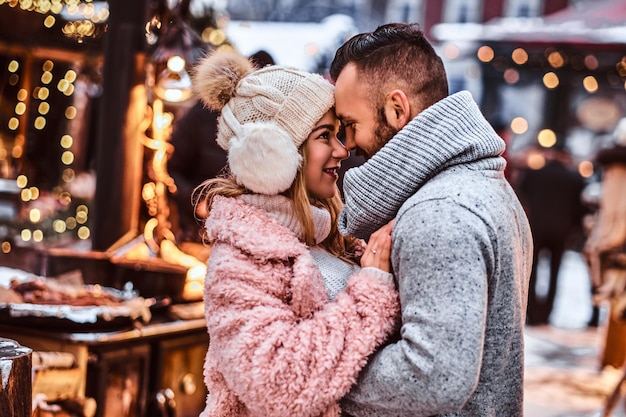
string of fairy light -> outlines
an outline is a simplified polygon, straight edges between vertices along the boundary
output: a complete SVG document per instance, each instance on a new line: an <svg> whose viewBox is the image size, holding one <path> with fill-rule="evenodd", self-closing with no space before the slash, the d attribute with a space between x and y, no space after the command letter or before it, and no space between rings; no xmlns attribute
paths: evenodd
<svg viewBox="0 0 626 417"><path fill-rule="evenodd" d="M15 134L6 141L0 136L0 177L7 178L11 176L6 167L17 166L25 151L26 131L31 127L39 131L43 130L48 123L47 116L50 112L58 93L72 98L78 74L71 68L56 80L53 71L55 65L54 58L43 60L39 81L31 82L26 57L9 59L6 67L8 84L18 88L13 115L8 119L7 128ZM15 8L44 15L43 26L51 30L59 30L67 37L81 44L87 38L102 35L96 31L99 24L101 28L110 15L107 2L99 2L96 6L92 0L0 0L0 6ZM70 212L64 209L62 218L55 218L50 226L49 213L42 212L36 203L43 194L27 175L18 171L15 183L19 189L20 199L29 208L26 216L30 224L20 229L19 236L12 236L13 240L20 239L24 244L41 242L52 234L63 234L71 230L80 239L89 239L91 233L88 226L89 210L86 205L80 204ZM62 187L74 181L76 174L72 166L75 156L72 150L74 139L68 129L57 138L61 150L59 162L63 168L60 176L61 184L51 190L56 201L67 210L70 206L74 197ZM228 15L218 14L215 26L208 26L201 34L201 39L216 48L229 48L224 28L228 22ZM158 41L157 31L161 26L160 19L156 16L147 21L145 31L146 41L150 46ZM64 109L66 125L77 116L79 110L71 104ZM10 241L0 241L0 252L7 253L12 250ZM36 115L32 118L33 111L28 107L36 105ZM41 227L45 221L48 227Z"/></svg>
<svg viewBox="0 0 626 417"><path fill-rule="evenodd" d="M488 45L481 45L476 51L476 59L485 64L492 64L495 69L502 73L503 81L512 86L521 80L520 69L526 65L535 65L539 59L548 64L541 66L545 69L540 81L547 90L555 90L561 82L558 71L568 65L575 71L586 73L580 80L580 84L585 91L592 95L600 91L600 83L598 79L599 60L593 53L569 55L555 47L546 47L541 57L530 56L528 51L522 47L517 47L513 49L509 56L498 56L492 47ZM611 88L626 89L626 56L623 56L615 65L614 69L606 71L606 80ZM551 148L557 144L557 134L551 129L539 129L536 138L537 144L544 148ZM511 118L509 126L512 133L519 135L525 134L531 128L527 119L521 116ZM539 169L545 162L543 155L540 151L528 153L526 162L529 167ZM447 59L454 60L461 56L461 47L451 42L444 45L443 52ZM578 162L578 170L581 176L588 178L594 175L594 164L588 160ZM475 71L470 70L465 74L470 78L480 77L478 69L474 67Z"/></svg>
<svg viewBox="0 0 626 417"><path fill-rule="evenodd" d="M11 158L18 159L22 157L24 150L24 134L16 132L24 131L20 124L29 122L24 116L27 111L29 97L40 102L37 107L37 114L32 121L33 128L37 130L43 130L47 123L46 117L51 109L50 98L53 90L70 97L74 94L74 83L77 78L76 72L70 68L56 83L53 75L54 63L50 60L45 60L42 64L42 74L37 85L33 88L30 97L26 88L20 88L17 93L17 102L14 109L14 116L9 118L7 127L16 133L10 154ZM52 222L52 231L60 234L70 230L76 230L76 236L80 239L89 239L90 231L86 224L88 219L88 207L82 204L77 206L74 213L70 214L64 219L57 219ZM75 173L72 167L75 157L72 151L73 137L66 133L59 138L59 145L62 150L59 162L65 167L62 172L61 178L64 183L71 183L75 177ZM20 233L20 237L23 242L41 242L44 238L44 230L38 226L42 221L44 216L39 208L33 206L28 213L28 218L32 226L23 228ZM20 198L23 203L34 202L40 198L40 190L36 185L32 185L26 175L21 174L16 177L16 184L20 191ZM18 85L20 81L20 63L16 59L8 61L7 70L10 75L8 81L10 85ZM72 195L60 186L53 189L53 193L60 204L68 207L72 200ZM64 115L65 119L69 121L75 118L78 112L75 106L69 105L65 108ZM10 242L6 241L0 244L2 252L7 253L11 250ZM6 151L0 154L0 162L10 157Z"/></svg>
<svg viewBox="0 0 626 417"><path fill-rule="evenodd" d="M15 133L8 153L6 144L0 136L0 161L6 166L11 166L10 159L19 160L24 155L26 124L31 122L34 129L41 131L46 127L48 114L51 108L51 95L60 93L70 98L74 93L77 72L69 68L59 80L54 79L53 71L55 63L49 59L42 62L42 74L37 84L28 92L28 83L22 83L27 87L18 89L13 116L8 119L7 128ZM95 36L97 24L105 22L109 16L109 11L107 6L97 8L91 0L0 0L0 4L26 11L44 14L43 26L51 30L57 23L57 16L64 12L73 19L59 28L66 37L75 39L77 43L82 43L85 37ZM51 226L52 233L62 234L72 230L79 239L88 239L91 233L87 224L89 211L86 205L80 204L61 218L53 220ZM19 236L23 243L43 241L49 231L40 226L46 215L34 204L27 214L30 225L21 229ZM66 133L60 136L58 143L61 149L60 163L64 167L61 174L62 183L70 184L75 178L75 172L72 166L75 156L72 150L74 139L70 134ZM23 203L36 202L41 196L40 190L24 173L16 177L16 184L20 191L20 199ZM21 81L21 63L19 59L12 59L7 63L8 85L19 86ZM52 192L59 205L69 207L73 196L60 185L53 189ZM68 105L64 111L64 118L69 122L77 116L78 110L74 105ZM39 102L37 106L37 115L31 120L26 117L31 98ZM0 243L0 249L4 254L11 251L11 243L7 240Z"/></svg>
<svg viewBox="0 0 626 417"><path fill-rule="evenodd" d="M22 10L35 12L46 15L43 24L46 28L52 28L57 22L57 15L61 14L64 10L70 16L77 18L65 23L61 30L67 37L74 38L78 43L82 43L84 38L94 36L96 30L97 24L105 22L109 16L109 10L106 3L101 7L96 7L92 0L0 0L0 5L6 4L11 7L18 8Z"/></svg>

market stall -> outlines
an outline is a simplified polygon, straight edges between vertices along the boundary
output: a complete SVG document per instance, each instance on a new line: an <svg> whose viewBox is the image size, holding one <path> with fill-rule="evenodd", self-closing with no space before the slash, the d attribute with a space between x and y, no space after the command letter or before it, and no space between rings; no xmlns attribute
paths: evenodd
<svg viewBox="0 0 626 417"><path fill-rule="evenodd" d="M168 195L177 189L167 173L167 160L173 150L168 141L175 115L186 108L186 71L201 42L187 27L183 19L189 2L108 0L108 2L0 2L0 62L2 66L0 122L0 336L14 339L46 361L33 364L32 405L55 417L65 417L73 407L81 407L86 417L197 416L204 405L206 391L202 378L202 365L208 344L201 299L208 246L177 241L169 215ZM224 37L212 35L213 41L224 44ZM169 67L171 60L183 65Z"/></svg>

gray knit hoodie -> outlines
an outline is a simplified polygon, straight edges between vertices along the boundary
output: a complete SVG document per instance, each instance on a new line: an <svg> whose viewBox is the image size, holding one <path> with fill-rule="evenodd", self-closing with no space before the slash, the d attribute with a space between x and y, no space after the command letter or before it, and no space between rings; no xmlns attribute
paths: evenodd
<svg viewBox="0 0 626 417"><path fill-rule="evenodd" d="M392 261L402 303L402 327L397 339L374 354L350 393L342 402L344 411L353 416L477 416L514 417L523 415L523 333L532 250L532 240L526 216L514 192L504 177L505 160L501 156L505 145L484 118L469 92L460 92L446 98L420 113L365 164L347 171L344 181L346 204L340 216L340 231L365 238L394 217Z"/></svg>

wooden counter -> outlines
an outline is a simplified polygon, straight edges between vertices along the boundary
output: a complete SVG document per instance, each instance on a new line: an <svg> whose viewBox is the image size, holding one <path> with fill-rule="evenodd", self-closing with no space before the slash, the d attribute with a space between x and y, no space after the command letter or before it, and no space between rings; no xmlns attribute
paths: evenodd
<svg viewBox="0 0 626 417"><path fill-rule="evenodd" d="M208 347L208 338L204 319L180 320L155 319L144 327L107 332L92 332L66 333L38 328L31 328L9 325L0 325L0 337L8 337L35 351L69 352L73 354L76 360L74 371L79 373L80 383L74 386L73 392L57 393L72 398L95 398L97 405L96 417L165 417L173 414L179 417L197 417L204 407L206 394L202 373L204 360Z"/></svg>

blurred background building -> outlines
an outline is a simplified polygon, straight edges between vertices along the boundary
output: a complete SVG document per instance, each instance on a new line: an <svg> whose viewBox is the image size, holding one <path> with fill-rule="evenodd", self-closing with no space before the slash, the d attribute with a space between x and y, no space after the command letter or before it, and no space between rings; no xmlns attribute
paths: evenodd
<svg viewBox="0 0 626 417"><path fill-rule="evenodd" d="M121 137L131 103L130 93L136 85L146 87L144 101L151 105L159 90L160 67L155 75L155 60L164 60L174 52L186 55L186 67L207 48L231 46L248 55L264 49L278 62L325 74L337 47L352 34L392 21L418 21L445 60L452 92L467 88L474 95L488 119L507 140L511 172L518 164L539 166L543 163L536 146L562 146L571 152L576 171L592 181L596 172L592 158L626 112L625 6L622 0L315 0L144 0L131 2L74 0L29 2L0 0L0 176L5 197L0 237L7 252L10 244L34 244L67 235L92 242L102 250L130 230L143 228L138 219L145 207L141 199L144 149ZM186 95L173 100L164 99L164 114L172 114L171 126L191 104ZM80 200L81 212L57 214L71 205ZM187 71L168 75L182 76L177 88L187 88ZM13 196L30 210L17 210Z"/></svg>

